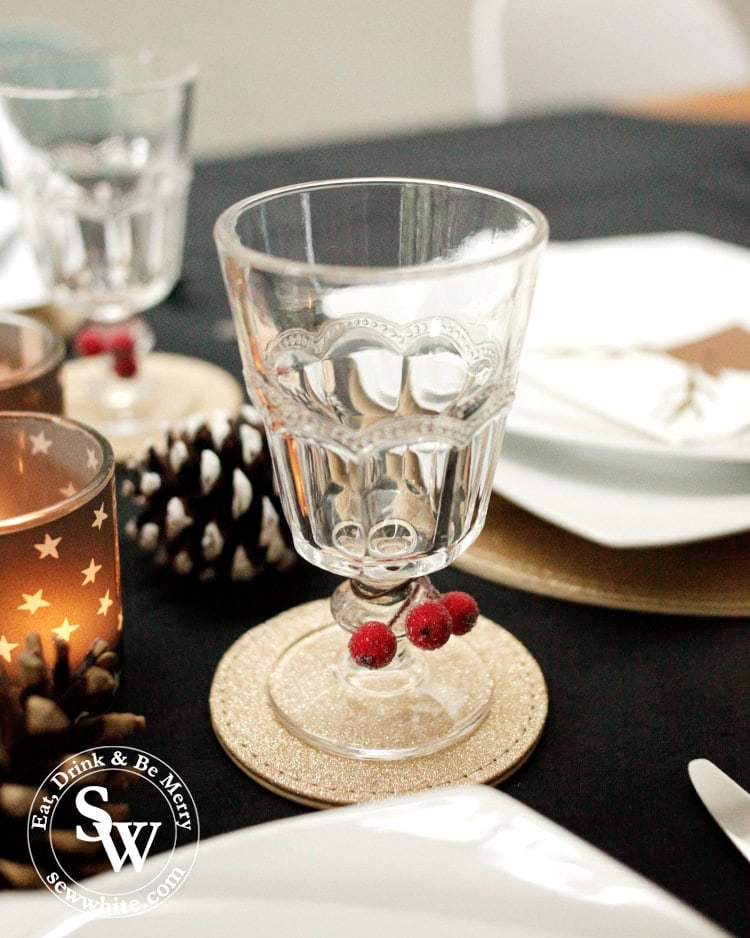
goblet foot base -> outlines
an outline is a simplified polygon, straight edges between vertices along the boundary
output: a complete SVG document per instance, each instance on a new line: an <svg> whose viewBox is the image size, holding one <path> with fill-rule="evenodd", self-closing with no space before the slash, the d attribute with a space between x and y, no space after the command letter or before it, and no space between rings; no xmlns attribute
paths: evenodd
<svg viewBox="0 0 750 938"><path fill-rule="evenodd" d="M163 443L165 427L198 413L209 414L220 409L233 417L238 411L244 398L239 383L227 372L215 365L192 357L152 351L138 359L144 385L143 395L131 406L125 404L119 409L105 406L96 395L97 378L111 368L101 355L70 360L64 365L62 380L66 415L96 428L111 442L117 462L122 462L131 457L141 455L150 444L158 446ZM125 393L129 379L121 379Z"/></svg>
<svg viewBox="0 0 750 938"><path fill-rule="evenodd" d="M497 783L511 774L528 759L541 734L547 716L547 691L541 669L525 647L511 633L482 616L471 633L456 640L480 658L494 685L487 713L477 726L446 748L408 758L358 758L321 748L293 732L279 720L269 692L273 672L290 648L303 647L307 636L324 635L331 615L328 601L321 600L288 610L245 633L224 655L215 673L209 700L213 729L229 757L248 775L263 786L291 800L316 807L350 804L459 783Z"/></svg>
<svg viewBox="0 0 750 938"><path fill-rule="evenodd" d="M404 658L381 670L366 670L353 663L347 649L348 633L335 624L313 632L293 643L280 657L269 678L269 696L278 719L292 732L312 745L342 755L367 759L394 760L429 754L448 747L476 729L489 711L493 690L492 680L481 658L468 643L455 638L435 652L412 653L407 646Z"/></svg>

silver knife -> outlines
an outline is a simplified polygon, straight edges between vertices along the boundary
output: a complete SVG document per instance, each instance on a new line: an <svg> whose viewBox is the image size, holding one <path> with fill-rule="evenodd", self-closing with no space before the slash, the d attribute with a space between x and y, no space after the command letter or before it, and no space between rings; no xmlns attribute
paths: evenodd
<svg viewBox="0 0 750 938"><path fill-rule="evenodd" d="M707 759L695 759L688 764L688 773L694 787L706 807L719 826L744 856L750 861L750 794L741 787L715 765Z"/></svg>

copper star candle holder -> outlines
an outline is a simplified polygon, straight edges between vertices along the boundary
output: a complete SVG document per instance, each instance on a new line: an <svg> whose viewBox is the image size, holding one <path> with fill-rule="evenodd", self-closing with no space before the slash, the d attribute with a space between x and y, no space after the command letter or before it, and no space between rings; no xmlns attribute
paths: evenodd
<svg viewBox="0 0 750 938"><path fill-rule="evenodd" d="M62 414L64 409L61 376L61 367L66 352L63 337L41 321L29 316L10 312L0 312L0 410L38 411L54 414Z"/></svg>
<svg viewBox="0 0 750 938"><path fill-rule="evenodd" d="M47 414L2 411L0 415L0 659L12 681L18 675L21 655L29 635L38 634L46 659L54 660L58 643L67 642L70 668L79 665L95 640L102 639L113 649L118 643L122 626L122 609L114 482L115 462L111 446L97 431L75 421Z"/></svg>

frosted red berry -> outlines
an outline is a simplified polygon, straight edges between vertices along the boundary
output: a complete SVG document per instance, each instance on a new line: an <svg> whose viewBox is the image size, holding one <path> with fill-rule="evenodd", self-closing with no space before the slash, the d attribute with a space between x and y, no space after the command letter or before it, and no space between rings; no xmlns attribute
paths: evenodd
<svg viewBox="0 0 750 938"><path fill-rule="evenodd" d="M113 367L116 374L122 378L131 378L137 373L137 362L133 337L126 328L118 328L109 335L108 349L113 357Z"/></svg>
<svg viewBox="0 0 750 938"><path fill-rule="evenodd" d="M84 356L98 355L107 352L111 354L113 359L113 367L116 374L123 378L133 377L137 371L137 361L133 336L125 327L111 330L90 323L82 329L75 338L75 346L78 354Z"/></svg>
<svg viewBox="0 0 750 938"><path fill-rule="evenodd" d="M434 650L445 644L451 636L451 629L452 621L448 611L441 601L427 600L414 606L407 615L405 623L405 632L410 641L416 646L425 650Z"/></svg>
<svg viewBox="0 0 750 938"><path fill-rule="evenodd" d="M117 375L122 378L131 378L137 373L137 363L134 351L115 354L113 367Z"/></svg>
<svg viewBox="0 0 750 938"><path fill-rule="evenodd" d="M75 347L78 354L84 356L98 355L104 352L106 348L106 340L105 335L102 329L94 325L89 325L81 329L77 334L75 338Z"/></svg>
<svg viewBox="0 0 750 938"><path fill-rule="evenodd" d="M356 629L350 638L348 646L351 656L358 665L370 669L380 669L389 664L395 656L397 648L397 638L389 626L382 622L373 620L365 623Z"/></svg>
<svg viewBox="0 0 750 938"><path fill-rule="evenodd" d="M451 628L454 635L463 635L470 631L476 623L479 615L479 609L476 600L468 593L461 591L452 591L442 595L441 599L451 618L452 624Z"/></svg>
<svg viewBox="0 0 750 938"><path fill-rule="evenodd" d="M109 337L108 346L109 350L115 355L128 353L132 353L134 349L134 341L132 336L126 328L118 328L113 331Z"/></svg>

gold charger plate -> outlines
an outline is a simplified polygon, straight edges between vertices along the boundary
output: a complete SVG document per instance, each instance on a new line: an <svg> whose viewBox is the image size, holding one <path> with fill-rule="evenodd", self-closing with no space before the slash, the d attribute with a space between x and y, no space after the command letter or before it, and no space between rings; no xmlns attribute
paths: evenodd
<svg viewBox="0 0 750 938"><path fill-rule="evenodd" d="M455 564L462 569L495 582L536 593L589 604L647 612L710 616L750 616L750 532L676 546L641 549L617 549L599 545L545 522L497 495L493 495L484 529L475 543Z"/></svg>

